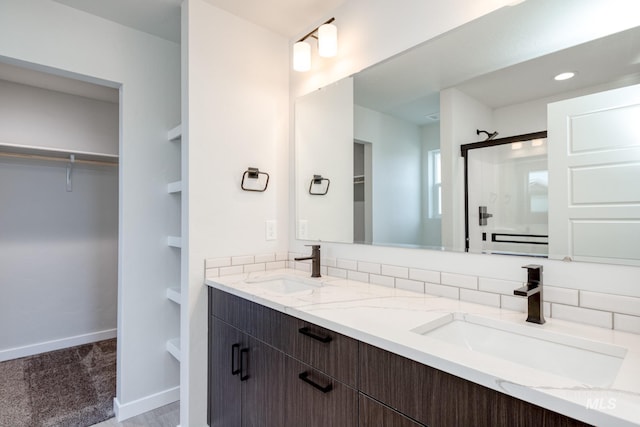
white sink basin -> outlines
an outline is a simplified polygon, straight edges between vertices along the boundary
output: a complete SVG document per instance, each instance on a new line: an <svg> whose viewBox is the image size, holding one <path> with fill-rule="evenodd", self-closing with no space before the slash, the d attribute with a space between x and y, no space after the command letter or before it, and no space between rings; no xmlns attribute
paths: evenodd
<svg viewBox="0 0 640 427"><path fill-rule="evenodd" d="M594 387L608 387L613 383L627 351L622 347L548 331L541 327L525 324L519 325L462 313L452 313L416 328L412 332L456 346L542 371L578 381Z"/></svg>
<svg viewBox="0 0 640 427"><path fill-rule="evenodd" d="M313 290L321 287L322 283L319 281L308 279L291 275L279 275L260 278L249 279L245 282L259 284L259 288L269 293L281 295L300 295L311 294Z"/></svg>

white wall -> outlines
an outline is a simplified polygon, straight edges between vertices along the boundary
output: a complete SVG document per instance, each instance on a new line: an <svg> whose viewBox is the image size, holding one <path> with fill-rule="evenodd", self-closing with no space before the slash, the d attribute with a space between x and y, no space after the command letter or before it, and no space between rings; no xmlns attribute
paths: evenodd
<svg viewBox="0 0 640 427"><path fill-rule="evenodd" d="M0 361L116 336L118 200L118 167L75 165L72 174L72 192L66 192L66 164L0 157L0 284L4 296L0 301L0 324L12 326L0 330ZM0 80L0 142L16 145L44 146L116 154L118 149L118 105L110 103Z"/></svg>
<svg viewBox="0 0 640 427"><path fill-rule="evenodd" d="M411 0L401 8L392 3L381 0L350 0L332 13L340 30L340 49L338 57L332 60L316 61L313 70L307 73L292 73L292 98L356 72L377 62L493 10L510 1L472 0L461 0L446 2ZM328 257L354 259L444 271L469 273L510 280L523 280L520 266L529 261L518 257L510 257L429 251L340 244L323 243L323 254ZM637 285L640 269L633 267L622 267L583 263L565 263L557 261L544 261L546 281L557 286L597 290L602 292L633 296L640 296L640 289ZM627 7L612 7L609 1L594 3L595 9L579 9L576 18L588 20L591 24L580 26L586 34L578 34L564 23L558 20L557 31L553 38L557 41L563 38L562 31L570 31L567 42L573 42L603 35L612 27L637 19L637 15L628 13L629 8L638 6L626 1ZM290 250L294 252L303 252L302 243L291 237ZM579 7L584 4L573 2L571 7ZM291 200L290 209L294 209L295 200Z"/></svg>
<svg viewBox="0 0 640 427"><path fill-rule="evenodd" d="M418 245L422 244L422 213L421 138L419 126L367 108L355 105L355 116L354 136L356 140L372 143L372 206L373 218L372 234L373 242L377 244L401 244Z"/></svg>
<svg viewBox="0 0 640 427"><path fill-rule="evenodd" d="M431 205L428 188L424 187L422 204L423 208L423 220L422 241L424 245L434 247L440 247L442 244L442 223L441 218L429 215ZM440 149L440 122L421 126L422 152L422 182L424 186L429 186L429 176L431 173L428 156L430 151Z"/></svg>
<svg viewBox="0 0 640 427"><path fill-rule="evenodd" d="M353 173L353 140L354 136L353 79L348 78L297 99L295 110L295 129L296 195L298 202L295 220L297 224L296 235L303 240L315 240L320 239L341 242L352 242L354 238L353 215L354 208ZM327 191L327 195L312 195L309 191L310 182L315 174L331 180L312 185L311 192L322 193Z"/></svg>
<svg viewBox="0 0 640 427"><path fill-rule="evenodd" d="M165 298L168 277L177 276L178 262L166 244L166 229L171 219L168 213L174 206L166 193L166 184L170 176L175 174L175 153L166 138L166 132L180 121L179 45L160 39L48 0L1 0L0 5L0 56L6 61L49 70L64 75L120 88L119 183L118 325L117 408L121 416L129 416L175 399L179 372L177 363L164 349L168 336L177 335L176 319L171 319L172 303Z"/></svg>
<svg viewBox="0 0 640 427"><path fill-rule="evenodd" d="M183 251L188 251L188 265L183 267L182 340L182 360L181 385L183 389L181 400L181 426L202 426L206 425L207 390L206 386L207 358L207 288L204 284L204 258L234 255L286 252L288 244L288 204L289 192L288 154L289 144L288 65L289 53L287 39L219 9L203 0L189 0L183 7L183 133L183 170L187 170L187 212L182 212L188 232L183 232ZM262 193L241 191L240 186L242 174L250 165L271 174L268 190ZM276 220L278 238L273 241L265 241L265 220Z"/></svg>

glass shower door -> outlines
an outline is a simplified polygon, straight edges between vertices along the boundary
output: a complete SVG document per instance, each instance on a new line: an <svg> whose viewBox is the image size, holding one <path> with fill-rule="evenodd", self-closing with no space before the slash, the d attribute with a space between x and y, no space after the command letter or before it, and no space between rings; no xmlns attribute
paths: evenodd
<svg viewBox="0 0 640 427"><path fill-rule="evenodd" d="M546 256L548 252L548 180L546 139L535 139L475 149L468 152L468 206L469 252L517 254L540 256Z"/></svg>

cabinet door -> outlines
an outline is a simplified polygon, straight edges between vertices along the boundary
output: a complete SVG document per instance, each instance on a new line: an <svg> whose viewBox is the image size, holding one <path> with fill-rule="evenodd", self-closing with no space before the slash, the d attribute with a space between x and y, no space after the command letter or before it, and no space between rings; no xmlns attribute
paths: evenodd
<svg viewBox="0 0 640 427"><path fill-rule="evenodd" d="M210 330L209 395L209 415L211 427L241 427L241 392L240 369L240 351L248 346L248 340L241 332L216 318L210 316Z"/></svg>
<svg viewBox="0 0 640 427"><path fill-rule="evenodd" d="M243 355L242 378L242 426L247 427L280 427L284 426L283 420L284 368L284 354L273 348L255 339L251 338L249 342L249 351Z"/></svg>
<svg viewBox="0 0 640 427"><path fill-rule="evenodd" d="M358 406L356 390L290 357L285 356L285 420L283 426L325 427L357 427Z"/></svg>
<svg viewBox="0 0 640 427"><path fill-rule="evenodd" d="M359 427L424 427L424 425L416 422L396 411L370 398L363 394L359 394Z"/></svg>

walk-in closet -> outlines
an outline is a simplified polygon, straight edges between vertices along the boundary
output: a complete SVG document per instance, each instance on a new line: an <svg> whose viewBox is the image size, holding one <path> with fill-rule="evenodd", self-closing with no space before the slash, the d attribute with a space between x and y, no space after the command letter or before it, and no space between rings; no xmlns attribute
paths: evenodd
<svg viewBox="0 0 640 427"><path fill-rule="evenodd" d="M112 339L113 362L115 366L115 342L117 322L118 266L118 185L119 90L0 62L0 363L94 342ZM27 380L26 388L38 386L36 374ZM108 401L111 408L113 395Z"/></svg>

